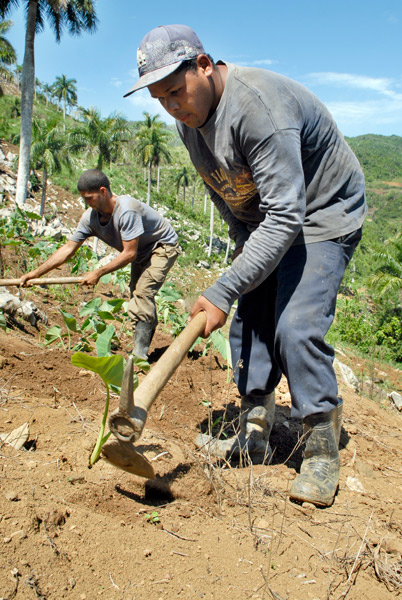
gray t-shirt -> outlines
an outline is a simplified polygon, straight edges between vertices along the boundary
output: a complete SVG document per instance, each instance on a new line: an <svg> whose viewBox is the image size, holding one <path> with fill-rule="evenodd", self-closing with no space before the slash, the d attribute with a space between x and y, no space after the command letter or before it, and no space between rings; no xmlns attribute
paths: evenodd
<svg viewBox="0 0 402 600"><path fill-rule="evenodd" d="M99 220L99 215L97 211L89 208L83 214L74 233L69 239L75 242L82 242L92 236L96 236L110 246L121 252L123 248L122 241L130 241L139 237L136 261L139 261L151 253L154 248L159 244L176 245L178 238L170 223L155 210L143 203L127 195L117 197L116 204L112 216L107 224L102 225Z"/></svg>
<svg viewBox="0 0 402 600"><path fill-rule="evenodd" d="M214 304L227 313L235 299L256 287L273 271L291 245L327 240L351 233L362 225L367 209L364 196L364 177L358 161L343 137L325 106L304 86L281 75L261 69L247 68L225 63L228 68L225 88L216 111L203 127L195 129L177 121L178 131L190 154L191 160L209 189L212 199L229 226L229 232L237 247L245 244L242 253L225 273L203 294Z"/></svg>

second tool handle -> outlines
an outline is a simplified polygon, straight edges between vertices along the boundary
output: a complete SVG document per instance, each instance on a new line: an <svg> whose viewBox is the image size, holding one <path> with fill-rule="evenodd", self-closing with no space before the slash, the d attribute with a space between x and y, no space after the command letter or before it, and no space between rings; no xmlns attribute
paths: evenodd
<svg viewBox="0 0 402 600"><path fill-rule="evenodd" d="M134 403L136 407L142 407L147 411L152 404L171 376L180 364L187 353L195 341L204 330L206 323L206 317L205 312L199 312L195 316L168 348L147 375L138 386L134 393Z"/></svg>

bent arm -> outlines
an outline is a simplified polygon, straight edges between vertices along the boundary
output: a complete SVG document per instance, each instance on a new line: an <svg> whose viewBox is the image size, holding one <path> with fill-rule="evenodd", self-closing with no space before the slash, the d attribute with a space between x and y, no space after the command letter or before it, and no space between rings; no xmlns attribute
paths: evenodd
<svg viewBox="0 0 402 600"><path fill-rule="evenodd" d="M88 273L83 277L82 285L96 285L102 276L115 271L123 267L132 262L136 259L138 248L138 238L127 241L122 240L123 249L118 256L106 265Z"/></svg>
<svg viewBox="0 0 402 600"><path fill-rule="evenodd" d="M22 276L20 280L22 286L26 285L32 278L38 278L52 270L53 270L65 263L69 258L73 256L78 249L82 244L82 242L74 242L70 240L59 248L41 265L34 270Z"/></svg>
<svg viewBox="0 0 402 600"><path fill-rule="evenodd" d="M301 154L299 133L295 130L277 131L274 135L253 145L247 156L248 163L260 198L260 212L266 215L246 241L241 254L237 256L231 267L211 286L203 294L210 302L227 314L236 298L258 286L276 267L297 236L302 227L306 209L305 184Z"/></svg>

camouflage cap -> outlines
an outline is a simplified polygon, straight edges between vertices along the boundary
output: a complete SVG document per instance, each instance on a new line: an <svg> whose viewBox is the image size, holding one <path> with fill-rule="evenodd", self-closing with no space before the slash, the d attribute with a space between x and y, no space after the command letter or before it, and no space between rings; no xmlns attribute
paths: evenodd
<svg viewBox="0 0 402 600"><path fill-rule="evenodd" d="M160 26L152 30L143 38L137 51L137 63L140 78L134 86L123 96L126 97L138 90L157 82L171 74L185 61L195 58L198 54L205 53L203 46L195 32L190 27L183 25L167 25L165 26Z"/></svg>

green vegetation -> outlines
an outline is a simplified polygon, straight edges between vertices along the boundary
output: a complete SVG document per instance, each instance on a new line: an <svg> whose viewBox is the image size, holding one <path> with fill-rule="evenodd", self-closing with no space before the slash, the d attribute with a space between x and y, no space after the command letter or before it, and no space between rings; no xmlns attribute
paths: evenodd
<svg viewBox="0 0 402 600"><path fill-rule="evenodd" d="M31 179L39 184L46 198L46 177L51 174L52 182L76 195L76 180L85 168L100 167L110 177L114 193L129 193L162 211L178 232L182 253L177 262L184 269L196 267L202 260L213 266L224 266L226 251L227 227L215 213L215 223L210 218L210 200L206 200L201 179L194 169L174 127L164 125L159 117L144 113L144 121L130 123L122 115L114 114L103 117L98 110L76 107L74 80L61 75L57 80L59 85L36 82L31 170ZM348 269L343 283L334 325L327 338L334 344L351 346L360 352L401 364L402 360L401 291L401 241L398 236L402 211L402 137L393 136L366 135L347 139L362 165L366 176L369 213L364 226L363 238ZM23 213L16 211L7 224L1 225L2 245L14 245L20 272L43 261L47 252L54 251L60 242L31 239ZM48 334L49 343L65 343L71 332L79 336L83 348L96 348L96 336L103 335L102 326L91 316L91 325L74 323L64 314L65 329ZM185 324L187 314L178 312L176 289L165 287L159 296L159 319L176 335ZM0 100L0 136L8 141L16 140L20 119L19 96L4 95ZM72 275L93 268L98 257L84 245L71 262ZM206 352L212 343L230 366L225 337L214 336L203 345ZM105 280L119 286L122 295L129 279L128 268L107 276ZM20 70L17 66L12 74L18 89ZM43 210L45 219L52 216L44 203ZM118 348L118 338L111 335L110 340ZM59 98L63 105L64 119L60 110ZM210 223L214 234L210 240ZM68 323L77 330L70 331ZM181 288L186 286L184 277Z"/></svg>

